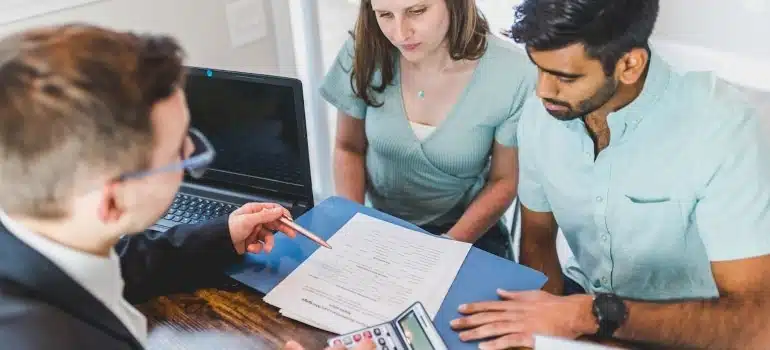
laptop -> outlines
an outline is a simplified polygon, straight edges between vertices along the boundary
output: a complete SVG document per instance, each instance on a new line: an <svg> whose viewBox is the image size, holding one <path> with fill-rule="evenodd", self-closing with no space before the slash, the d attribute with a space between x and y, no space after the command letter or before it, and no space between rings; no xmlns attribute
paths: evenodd
<svg viewBox="0 0 770 350"><path fill-rule="evenodd" d="M188 73L185 90L190 113L190 126L200 131L211 143L216 152L214 161L200 178L193 178L186 174L180 189L170 208L151 229L162 232L178 224L197 224L228 214L247 202L274 202L286 207L296 218L314 206L308 151L304 103L301 80L291 78L213 69L202 67L187 67Z"/></svg>

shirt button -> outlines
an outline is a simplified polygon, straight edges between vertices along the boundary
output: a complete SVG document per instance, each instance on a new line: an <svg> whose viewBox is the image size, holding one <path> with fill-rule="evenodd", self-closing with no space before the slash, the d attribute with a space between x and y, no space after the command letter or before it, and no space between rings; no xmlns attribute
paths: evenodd
<svg viewBox="0 0 770 350"><path fill-rule="evenodd" d="M597 202L601 202L603 201L603 197L599 196L597 196L596 199Z"/></svg>
<svg viewBox="0 0 770 350"><path fill-rule="evenodd" d="M602 277L601 280L602 284L607 285L609 284L609 281L607 277Z"/></svg>
<svg viewBox="0 0 770 350"><path fill-rule="evenodd" d="M601 239L604 241L607 241L608 239L608 235L602 235Z"/></svg>

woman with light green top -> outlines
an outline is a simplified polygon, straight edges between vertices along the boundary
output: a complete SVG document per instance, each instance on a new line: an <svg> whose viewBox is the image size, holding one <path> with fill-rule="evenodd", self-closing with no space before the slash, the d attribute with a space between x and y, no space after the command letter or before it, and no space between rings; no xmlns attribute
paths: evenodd
<svg viewBox="0 0 770 350"><path fill-rule="evenodd" d="M454 239L473 243L480 248L501 256L507 256L507 233L500 219L516 196L518 174L516 132L519 116L524 100L533 93L536 72L524 52L490 33L488 24L476 7L475 0L362 0L353 35L340 50L322 85L321 95L339 110L334 160L336 190L339 195L364 204L366 194L374 208L417 224L433 234L444 234Z"/></svg>

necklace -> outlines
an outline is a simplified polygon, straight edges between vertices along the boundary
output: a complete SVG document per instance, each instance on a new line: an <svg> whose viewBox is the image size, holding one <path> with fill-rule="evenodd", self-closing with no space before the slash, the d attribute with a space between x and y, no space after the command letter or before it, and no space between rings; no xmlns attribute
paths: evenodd
<svg viewBox="0 0 770 350"><path fill-rule="evenodd" d="M452 61L451 58L441 69L437 74L437 77L443 74L446 69L451 65ZM425 98L425 91L424 89L420 89L419 91L418 89L417 95L421 100Z"/></svg>

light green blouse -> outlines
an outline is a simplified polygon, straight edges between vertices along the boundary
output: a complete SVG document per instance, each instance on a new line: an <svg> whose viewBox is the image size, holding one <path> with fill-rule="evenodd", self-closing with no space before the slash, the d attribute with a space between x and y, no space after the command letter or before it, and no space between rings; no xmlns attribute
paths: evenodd
<svg viewBox="0 0 770 350"><path fill-rule="evenodd" d="M516 131L521 110L526 98L534 93L536 72L523 51L493 34L488 36L488 50L480 59L469 83L448 116L428 137L421 141L416 136L404 112L398 63L396 63L394 82L381 93L374 93L375 101L385 103L379 107L367 106L352 90L350 78L354 44L352 38L347 41L338 54L335 62L326 75L320 91L323 98L343 112L355 118L364 119L368 148L366 154L367 194L373 206L377 209L419 225L440 225L455 223L484 186L488 175L493 141L509 147L517 147ZM381 77L375 74L375 83Z"/></svg>

